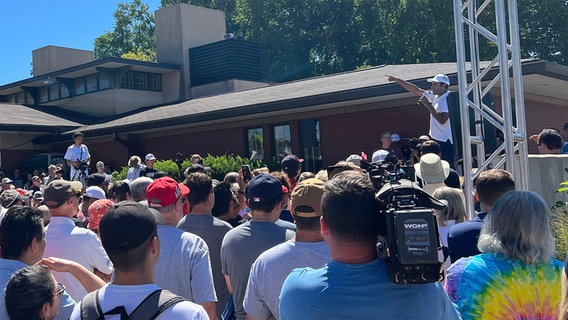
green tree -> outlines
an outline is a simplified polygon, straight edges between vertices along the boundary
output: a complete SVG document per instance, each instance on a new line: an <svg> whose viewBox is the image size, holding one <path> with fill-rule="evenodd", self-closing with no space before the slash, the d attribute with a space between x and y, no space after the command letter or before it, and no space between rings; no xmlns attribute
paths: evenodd
<svg viewBox="0 0 568 320"><path fill-rule="evenodd" d="M155 36L155 23L153 13L149 12L149 6L140 0L134 0L129 3L121 2L113 15L115 19L114 31L106 32L94 40L94 53L95 59L99 59L113 56L120 57L126 54L135 57L150 57L154 62L156 49Z"/></svg>
<svg viewBox="0 0 568 320"><path fill-rule="evenodd" d="M263 63L263 76L274 81L285 81L352 70L365 66L385 64L433 63L456 61L453 5L451 1L410 0L213 0L162 0L160 4L164 7L180 2L225 11L228 32L243 30L245 39L259 43L262 49ZM568 30L565 23L568 18L568 2L564 0L518 0L520 35L523 58L535 57L568 65ZM114 15L116 21L113 31L105 33L95 40L95 57L122 56L155 61L154 17L140 0L134 0L130 3L120 3ZM479 17L481 23L495 34L494 7L491 3ZM496 52L496 46L480 36L479 50L481 59L492 59Z"/></svg>
<svg viewBox="0 0 568 320"><path fill-rule="evenodd" d="M530 56L545 60L556 62L564 65L568 65L568 29L567 25L568 17L568 1L564 0L518 0L518 11L520 28L521 46L521 50L524 56Z"/></svg>

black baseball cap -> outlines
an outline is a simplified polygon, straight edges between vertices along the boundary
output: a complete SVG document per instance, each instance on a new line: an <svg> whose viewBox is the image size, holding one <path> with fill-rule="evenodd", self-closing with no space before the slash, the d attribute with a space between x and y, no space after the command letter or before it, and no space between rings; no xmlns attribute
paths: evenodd
<svg viewBox="0 0 568 320"><path fill-rule="evenodd" d="M156 235L157 231L156 219L147 207L137 202L131 201L123 201L108 210L101 220L99 227L102 245L107 253L125 253L137 248L148 239Z"/></svg>

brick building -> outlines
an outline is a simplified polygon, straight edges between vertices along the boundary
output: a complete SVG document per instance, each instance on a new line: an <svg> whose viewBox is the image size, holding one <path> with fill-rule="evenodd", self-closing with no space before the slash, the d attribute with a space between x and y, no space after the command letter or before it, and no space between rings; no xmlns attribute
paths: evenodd
<svg viewBox="0 0 568 320"><path fill-rule="evenodd" d="M152 153L161 159L174 158L176 154L237 154L269 161L291 152L305 159L305 170L316 170L345 158L350 154L364 152L370 154L379 147L380 134L385 131L395 132L404 138L416 137L428 132L428 111L416 105L416 98L397 85L387 81L386 74L395 75L425 88L429 87L427 79L438 73L449 75L453 91L457 86L457 69L455 63L404 65L389 65L287 83L264 83L260 74L260 47L233 35L226 35L224 13L181 3L156 11L156 26L158 63L152 63L114 58L94 60L88 51L49 46L33 51L34 77L0 86L0 108L5 111L0 123L0 165L7 169L20 168L26 159L37 153L63 153L71 141L71 131L83 130L94 161L101 160L115 168L126 165L129 155ZM544 61L533 60L522 63L528 134L536 133L545 127L561 128L568 119L568 67ZM452 122L457 142L461 131L458 101L451 104ZM494 87L491 102L496 112L500 110L500 91ZM495 137L495 132L486 132L487 142ZM529 152L536 153L536 146L529 145Z"/></svg>

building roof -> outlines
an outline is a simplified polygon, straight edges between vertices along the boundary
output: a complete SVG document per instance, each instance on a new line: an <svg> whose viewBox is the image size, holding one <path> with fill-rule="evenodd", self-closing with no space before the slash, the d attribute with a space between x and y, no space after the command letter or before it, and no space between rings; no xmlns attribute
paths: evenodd
<svg viewBox="0 0 568 320"><path fill-rule="evenodd" d="M178 65L165 63L157 63L135 60L118 58L114 57L107 58L96 60L83 64L43 74L4 85L0 86L0 95L7 95L21 91L22 86L45 86L45 81L59 77L64 78L74 78L94 73L99 68L118 68L128 66L133 70L148 72L161 73L171 72L173 70L180 70L182 66Z"/></svg>
<svg viewBox="0 0 568 320"><path fill-rule="evenodd" d="M438 73L448 74L452 85L457 85L457 63L437 63L435 64L387 65L368 69L307 79L265 87L195 99L179 103L155 107L107 121L82 127L81 131L90 132L90 136L128 132L142 132L154 129L194 123L204 123L244 117L252 118L280 112L294 112L304 108L321 106L356 100L373 99L378 102L383 96L393 100L393 95L409 95L403 88L396 84L388 81L386 75L393 75L412 82L424 88L428 87L427 79ZM524 61L523 66L524 75L536 74L568 81L568 67L558 65L543 61ZM568 101L568 93L555 85L550 87L558 97ZM539 88L537 94L546 95L545 88Z"/></svg>
<svg viewBox="0 0 568 320"><path fill-rule="evenodd" d="M194 99L179 103L150 107L146 107L113 117L95 119L73 114L55 107L32 107L2 103L0 107L10 109L0 123L0 129L10 131L23 128L30 130L40 127L51 132L57 127L64 131L79 130L86 132L92 137L120 133L148 132L172 127L221 122L231 119L251 119L279 114L332 107L345 103L388 100L411 95L397 84L388 81L386 75L394 75L424 88L428 87L427 79L438 73L444 73L449 76L452 86L457 85L457 65L453 63L397 65L387 65L366 69L272 85L265 87ZM568 80L568 67L544 61L532 60L523 62L524 84L525 92L558 98L568 101L568 91L564 89ZM111 63L125 63L124 59L109 58L102 61L86 64L90 68ZM72 67L58 72L80 72ZM145 67L157 67L145 62L138 62ZM176 66L159 65L161 69Z"/></svg>
<svg viewBox="0 0 568 320"><path fill-rule="evenodd" d="M82 125L80 123L72 121L40 111L34 109L26 106L0 103L0 109L2 113L2 119L0 125L0 130L5 131L22 131L47 132L59 132L69 130Z"/></svg>

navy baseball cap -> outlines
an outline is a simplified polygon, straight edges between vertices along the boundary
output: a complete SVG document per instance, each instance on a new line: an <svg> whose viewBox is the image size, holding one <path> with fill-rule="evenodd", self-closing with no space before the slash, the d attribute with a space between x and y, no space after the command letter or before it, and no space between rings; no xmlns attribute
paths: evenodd
<svg viewBox="0 0 568 320"><path fill-rule="evenodd" d="M264 173L256 176L248 183L246 191L246 196L249 202L259 203L266 202L272 202L283 197L283 192L282 185L278 179L274 176L270 174Z"/></svg>

